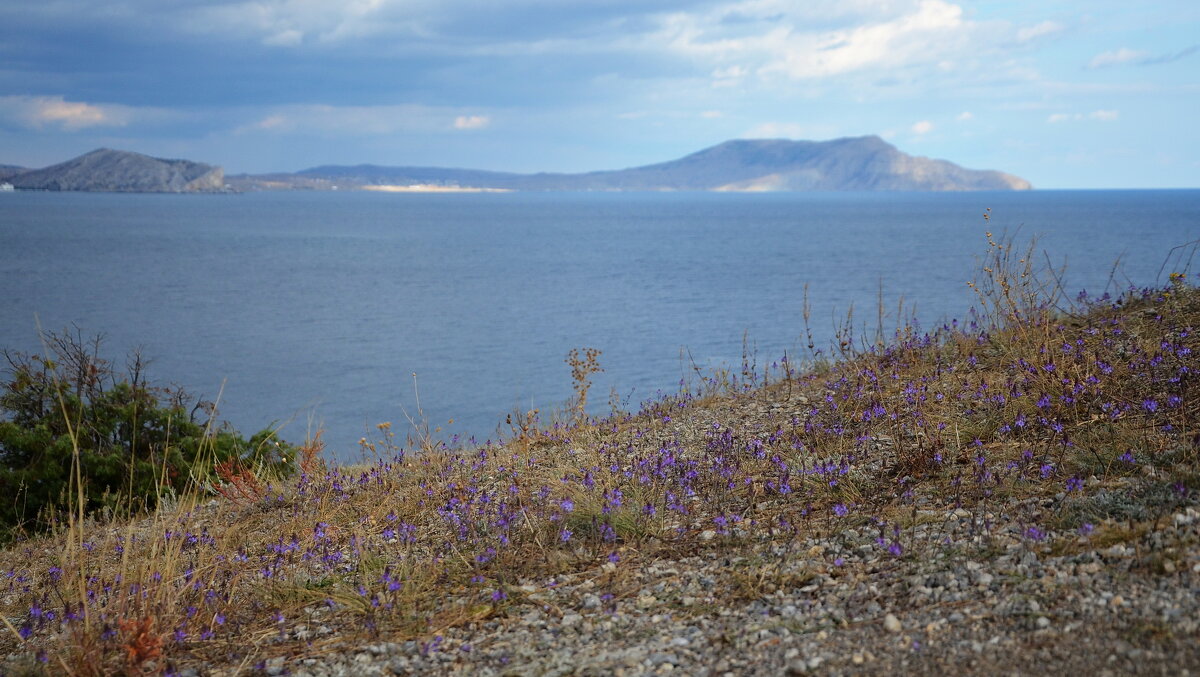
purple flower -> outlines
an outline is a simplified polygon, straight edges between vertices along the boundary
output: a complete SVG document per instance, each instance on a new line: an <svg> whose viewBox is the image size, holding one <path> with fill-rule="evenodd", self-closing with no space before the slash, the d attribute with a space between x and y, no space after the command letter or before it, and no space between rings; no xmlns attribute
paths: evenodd
<svg viewBox="0 0 1200 677"><path fill-rule="evenodd" d="M1077 476L1073 476L1066 481L1066 488L1068 492L1078 491L1083 489L1084 485L1083 479Z"/></svg>
<svg viewBox="0 0 1200 677"><path fill-rule="evenodd" d="M573 511L575 507L575 503L570 499L568 498L561 501L560 505L563 510L568 513Z"/></svg>
<svg viewBox="0 0 1200 677"><path fill-rule="evenodd" d="M1083 523L1078 529L1078 534L1085 536L1090 535L1094 529L1094 525L1090 523Z"/></svg>
<svg viewBox="0 0 1200 677"><path fill-rule="evenodd" d="M491 593L491 598L494 602L498 602L507 599L507 594L503 590L497 589Z"/></svg>
<svg viewBox="0 0 1200 677"><path fill-rule="evenodd" d="M1045 538L1045 534L1037 526L1030 526L1025 530L1025 535L1028 539L1036 542L1040 542Z"/></svg>
<svg viewBox="0 0 1200 677"><path fill-rule="evenodd" d="M1143 408L1149 413L1154 413L1158 408L1158 403L1153 399L1145 399L1142 404Z"/></svg>
<svg viewBox="0 0 1200 677"><path fill-rule="evenodd" d="M1135 464L1136 460L1131 451L1126 451L1117 458L1122 461L1128 464Z"/></svg>
<svg viewBox="0 0 1200 677"><path fill-rule="evenodd" d="M849 510L845 504L840 503L833 506L833 511L835 515L840 516L844 516L848 514Z"/></svg>
<svg viewBox="0 0 1200 677"><path fill-rule="evenodd" d="M898 541L892 541L888 548L889 553L896 557L900 557L903 553L903 549L901 545Z"/></svg>

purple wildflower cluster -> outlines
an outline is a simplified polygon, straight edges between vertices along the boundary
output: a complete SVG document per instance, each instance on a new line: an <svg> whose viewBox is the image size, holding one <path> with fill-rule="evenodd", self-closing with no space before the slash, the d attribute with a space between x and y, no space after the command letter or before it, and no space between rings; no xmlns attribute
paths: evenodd
<svg viewBox="0 0 1200 677"><path fill-rule="evenodd" d="M689 393L644 402L640 412L526 432L504 443L396 454L367 466L309 473L233 515L229 506L188 512L141 530L90 532L52 565L15 547L4 555L11 564L1 578L21 640L39 648L63 631L86 630L113 647L128 646L130 618L172 619L159 627L165 656L242 656L247 635L303 642L290 624L313 625L336 615L355 633L407 632L425 637L430 652L441 644L422 635L452 609L441 589L491 610L518 603L566 568L632 568L651 547L720 547L736 539L793 538L814 521L877 528L879 551L899 559L912 549L901 520L879 508L888 501L951 508L988 501L1006 487L1044 488L1047 493L1086 493L1094 473L1130 472L1177 443L1196 418L1196 333L1162 291L1146 290L1117 302L1099 301L1073 323L1046 322L999 329L976 322L920 332L909 326L889 344L870 349L823 372L798 375L785 359L786 380L771 385L769 373L727 396L735 404L766 396L785 404L747 425ZM1022 534L1031 547L1056 538L1053 526L1029 523ZM1118 452L1107 443L1115 425L1141 431ZM841 552L829 564L852 567L857 555ZM131 558L150 564L141 568L118 564ZM1127 313L1129 303L1154 313ZM602 589L606 600L620 599L615 590ZM1069 526L1086 536L1093 525Z"/></svg>

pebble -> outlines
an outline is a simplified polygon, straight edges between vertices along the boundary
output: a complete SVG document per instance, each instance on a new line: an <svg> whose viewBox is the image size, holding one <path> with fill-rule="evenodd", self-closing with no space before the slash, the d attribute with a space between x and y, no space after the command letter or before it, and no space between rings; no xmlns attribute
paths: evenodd
<svg viewBox="0 0 1200 677"><path fill-rule="evenodd" d="M445 638L439 650L421 650L431 637L392 643L389 637L342 635L313 615L291 630L295 639L323 638L306 654L301 641L287 647L264 645L263 674L305 677L350 677L369 674L466 675L641 675L673 673L691 675L859 674L983 674L1094 673L1200 674L1200 655L1192 643L1200 628L1200 600L1192 592L1200 570L1200 515L1192 505L1165 513L1158 531L1126 542L1094 547L1071 527L1051 531L1063 505L1048 497L1016 506L992 499L986 533L972 516L985 514L931 502L928 507L957 519L937 519L929 529L903 531L904 557L892 558L876 542L880 529L860 522L830 531L801 531L793 540L758 538L748 525L744 541L678 518L689 538L710 543L698 548L672 547L658 559L631 548L619 563L580 560L550 587L544 579L515 581L521 593L485 620L437 629ZM1021 537L1033 510L1047 532L1044 543L1030 543ZM735 595L730 594L741 581L770 583ZM1095 541L1113 526L1096 519ZM0 661L0 673L25 674Z"/></svg>

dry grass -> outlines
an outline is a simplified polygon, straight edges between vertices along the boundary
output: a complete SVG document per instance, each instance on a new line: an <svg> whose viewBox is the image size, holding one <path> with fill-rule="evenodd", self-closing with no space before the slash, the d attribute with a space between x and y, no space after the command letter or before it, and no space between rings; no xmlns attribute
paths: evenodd
<svg viewBox="0 0 1200 677"><path fill-rule="evenodd" d="M633 594L636 573L656 560L707 552L746 552L751 545L787 547L807 536L853 528L879 531L879 551L904 558L918 526L939 541L946 511L962 509L977 517L981 534L1003 516L1029 526L1030 547L1073 542L1087 520L1101 520L1090 538L1105 543L1136 539L1148 522L1196 499L1198 449L1196 380L1200 294L1177 277L1167 289L1146 290L1062 309L1057 288L1005 242L990 238L976 320L926 333L906 326L833 362L760 375L750 358L742 376L715 375L700 387L600 421L582 415L588 376L599 369L596 352L572 353L578 397L570 421L539 428L534 412L512 421L513 437L503 444L457 450L432 441L427 430L400 446L387 423L363 448L377 461L356 467L328 467L319 458L319 438L305 448L297 481L270 486L244 468L228 468L224 496L193 494L138 520L102 523L73 517L62 531L17 543L0 553L0 610L9 629L2 649L26 655L28 670L75 674L146 674L202 663L250 667L271 656L314 656L375 638L429 640L446 629L517 614L559 576L587 577L612 605ZM732 568L723 588L739 599L804 586L812 573L763 562ZM1163 496L1139 502L1145 513L1119 524L1103 492L1152 472ZM945 544L986 553L986 541Z"/></svg>

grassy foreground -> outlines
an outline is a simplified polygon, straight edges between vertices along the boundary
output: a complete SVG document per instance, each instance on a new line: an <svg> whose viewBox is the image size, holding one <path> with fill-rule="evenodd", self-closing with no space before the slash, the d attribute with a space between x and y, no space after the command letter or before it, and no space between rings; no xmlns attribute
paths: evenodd
<svg viewBox="0 0 1200 677"><path fill-rule="evenodd" d="M995 243L977 282L981 307L972 320L923 331L911 326L829 364L779 365L765 375L707 379L697 388L600 420L583 418L545 429L517 427L511 440L478 448L401 448L385 423L372 447L379 460L363 467L328 467L314 442L306 448L298 479L275 484L248 474L230 479L217 495L194 492L142 519L121 522L71 521L58 533L15 543L0 553L0 653L9 655L4 671L56 674L244 673L290 666L376 642L414 642L420 655L453 651L440 670L471 670L469 639L475 631L501 632L533 609L558 620L575 613L597 623L654 605L658 612L695 620L775 595L796 594L819 581L881 583L935 562L1077 557L1094 575L1112 563L1094 554L1121 547L1123 576L1194 588L1200 563L1194 531L1172 531L1200 493L1199 293L1177 274L1166 289L1133 290L1117 299L1080 299L1065 309L1008 245ZM710 570L703 596L645 595L643 577L664 563L716 557L730 564ZM1197 627L1139 624L1118 630L1125 641L1194 664ZM898 626L901 610L880 595L881 606L844 609L794 632L813 633L872 622ZM586 580L588 602L552 596L556 586ZM931 630L896 651L938 641ZM1021 582L988 579L1002 596Z"/></svg>

